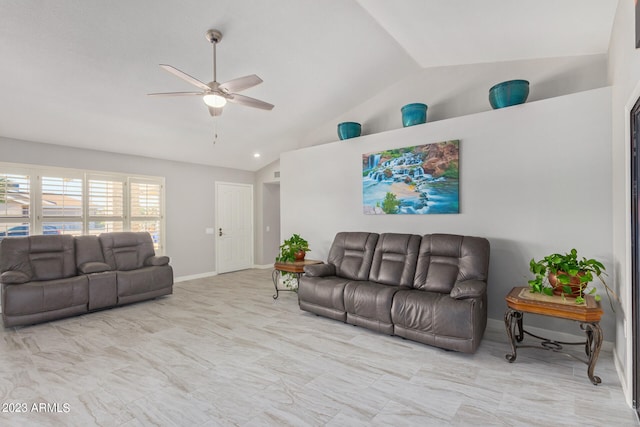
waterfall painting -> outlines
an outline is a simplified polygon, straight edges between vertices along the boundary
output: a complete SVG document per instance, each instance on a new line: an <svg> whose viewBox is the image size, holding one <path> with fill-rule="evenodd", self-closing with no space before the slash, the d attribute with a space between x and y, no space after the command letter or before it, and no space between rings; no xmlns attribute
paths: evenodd
<svg viewBox="0 0 640 427"><path fill-rule="evenodd" d="M364 154L362 158L363 180L363 214L450 214L459 213L459 140L447 141Z"/></svg>

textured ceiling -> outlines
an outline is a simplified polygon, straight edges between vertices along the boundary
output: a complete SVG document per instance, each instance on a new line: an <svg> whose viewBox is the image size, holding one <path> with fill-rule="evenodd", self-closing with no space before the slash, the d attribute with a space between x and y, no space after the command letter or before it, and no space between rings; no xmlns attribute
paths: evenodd
<svg viewBox="0 0 640 427"><path fill-rule="evenodd" d="M249 170L256 170L277 159L282 151L297 148L306 134L424 67L602 53L607 51L617 0L538 0L534 2L507 0L405 0L398 2L379 0L212 0L106 2L97 0L1 0L0 13L0 136L27 140ZM172 65L207 83L212 79L212 53L204 32L213 27L222 31L223 38L217 49L219 82L255 73L265 82L241 93L276 104L272 112L228 104L220 118L213 120L199 97L149 98L146 93L193 90L190 85L159 68L160 63Z"/></svg>

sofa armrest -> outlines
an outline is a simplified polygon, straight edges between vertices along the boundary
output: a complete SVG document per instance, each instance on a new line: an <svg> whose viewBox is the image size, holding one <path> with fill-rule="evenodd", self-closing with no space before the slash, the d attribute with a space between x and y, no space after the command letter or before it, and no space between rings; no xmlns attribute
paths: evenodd
<svg viewBox="0 0 640 427"><path fill-rule="evenodd" d="M304 271L307 276L314 277L319 277L334 276L336 272L334 265L330 264L314 264L312 265L308 265L304 267Z"/></svg>
<svg viewBox="0 0 640 427"><path fill-rule="evenodd" d="M0 276L0 283L9 284L21 284L26 283L30 281L30 277L26 274L20 271L4 271Z"/></svg>
<svg viewBox="0 0 640 427"><path fill-rule="evenodd" d="M170 259L166 256L152 256L148 258L147 258L144 263L145 266L163 266L169 264Z"/></svg>
<svg viewBox="0 0 640 427"><path fill-rule="evenodd" d="M465 281L457 282L454 286L450 293L450 296L455 299L459 299L474 298L480 297L485 294L487 285L485 282L478 280L467 280Z"/></svg>
<svg viewBox="0 0 640 427"><path fill-rule="evenodd" d="M91 261L93 262L86 262L77 267L79 271L84 274L99 273L101 272L110 271L111 267L107 264L102 262L97 262Z"/></svg>

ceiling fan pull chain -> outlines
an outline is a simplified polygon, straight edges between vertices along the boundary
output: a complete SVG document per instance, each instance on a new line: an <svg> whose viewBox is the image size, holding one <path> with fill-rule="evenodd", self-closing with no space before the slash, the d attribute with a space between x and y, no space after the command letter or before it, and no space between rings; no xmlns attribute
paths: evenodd
<svg viewBox="0 0 640 427"><path fill-rule="evenodd" d="M214 116L213 124L214 122L214 134L213 145L215 145L217 141L218 137L217 130L217 122L218 122Z"/></svg>

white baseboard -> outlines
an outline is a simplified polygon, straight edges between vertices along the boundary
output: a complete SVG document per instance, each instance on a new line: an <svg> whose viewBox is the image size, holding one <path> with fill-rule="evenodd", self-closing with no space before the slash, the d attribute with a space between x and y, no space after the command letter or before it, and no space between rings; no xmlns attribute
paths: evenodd
<svg viewBox="0 0 640 427"><path fill-rule="evenodd" d="M210 277L218 275L216 271L201 273L192 275L182 276L174 278L174 283L177 283L192 280L203 278ZM254 264L251 268L260 269L266 269L273 268L273 264L257 265Z"/></svg>
<svg viewBox="0 0 640 427"><path fill-rule="evenodd" d="M209 272L191 275L183 276L178 277L174 278L174 283L177 283L192 280L209 277L216 276L218 272L212 271L214 272Z"/></svg>
<svg viewBox="0 0 640 427"><path fill-rule="evenodd" d="M586 339L584 334L572 334L544 329L542 328L535 327L524 324L524 328L529 332L536 335L556 341L573 342L579 342ZM487 321L487 330L504 332L505 342L508 342L504 320L493 319L489 318ZM602 350L608 351L612 351L614 347L614 342L604 340L602 346Z"/></svg>
<svg viewBox="0 0 640 427"><path fill-rule="evenodd" d="M623 366L616 348L614 346L613 353L614 365L616 369L617 374L621 384L626 403L633 409L633 394L628 385L627 380Z"/></svg>
<svg viewBox="0 0 640 427"><path fill-rule="evenodd" d="M267 264L261 265L254 264L253 268L258 269L268 269L273 268L274 264L272 262L271 264Z"/></svg>

